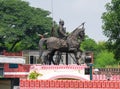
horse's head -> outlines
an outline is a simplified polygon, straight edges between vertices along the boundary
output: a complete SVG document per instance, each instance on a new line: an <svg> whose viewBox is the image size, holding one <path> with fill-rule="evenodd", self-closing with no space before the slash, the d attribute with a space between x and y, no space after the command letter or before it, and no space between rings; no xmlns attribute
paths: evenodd
<svg viewBox="0 0 120 89"><path fill-rule="evenodd" d="M74 36L75 34L77 39L78 38L82 41L83 41L85 36L85 32L84 23L83 23L79 26L78 26L74 32Z"/></svg>
<svg viewBox="0 0 120 89"><path fill-rule="evenodd" d="M84 23L83 23L75 29L67 38L68 39L69 39L73 38L77 40L77 39L81 39L79 40L83 41L85 36L85 32Z"/></svg>
<svg viewBox="0 0 120 89"><path fill-rule="evenodd" d="M81 38L79 39L83 41L85 36L85 29L84 28L80 28L78 33L78 37Z"/></svg>

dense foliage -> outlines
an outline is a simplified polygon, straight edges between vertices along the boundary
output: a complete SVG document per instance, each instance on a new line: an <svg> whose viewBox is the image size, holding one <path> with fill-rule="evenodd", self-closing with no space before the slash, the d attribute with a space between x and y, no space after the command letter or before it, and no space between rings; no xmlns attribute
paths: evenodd
<svg viewBox="0 0 120 89"><path fill-rule="evenodd" d="M114 65L112 64L117 65L116 60L115 60L113 52L110 52L107 48L107 43L103 41L101 42L96 43L95 41L87 36L86 36L84 41L81 45L81 49L84 51L89 51L93 52L94 56L94 61L93 59L94 65L94 67L101 67L112 66Z"/></svg>
<svg viewBox="0 0 120 89"><path fill-rule="evenodd" d="M81 45L81 48L86 51L93 51L97 50L97 43L92 39L87 36L86 36L84 40Z"/></svg>
<svg viewBox="0 0 120 89"><path fill-rule="evenodd" d="M109 38L108 43L107 42L108 48L109 50L114 52L115 56L116 59L119 60L120 60L120 0L112 0L111 3L107 3L106 5L106 9L107 11L103 13L102 17L103 21L103 27L104 31L103 31L105 36L107 36Z"/></svg>
<svg viewBox="0 0 120 89"><path fill-rule="evenodd" d="M112 52L108 52L107 50L103 50L105 51L101 51L97 56L95 62L94 60L95 64L95 67L101 67L99 68L104 67L114 65L116 61L115 62L114 55Z"/></svg>
<svg viewBox="0 0 120 89"><path fill-rule="evenodd" d="M39 33L42 34L46 32L50 32L52 25L52 18L49 17L50 13L49 11L46 11L42 9L38 8L36 8L29 6L29 3L21 0L0 0L0 50L5 49L8 51L19 51L25 49L23 50L30 49L37 49L38 47L39 38L37 34L35 33Z"/></svg>

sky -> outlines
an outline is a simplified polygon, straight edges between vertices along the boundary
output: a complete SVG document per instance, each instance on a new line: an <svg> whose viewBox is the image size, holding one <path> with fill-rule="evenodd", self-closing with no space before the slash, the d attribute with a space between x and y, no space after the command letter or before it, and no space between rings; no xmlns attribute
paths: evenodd
<svg viewBox="0 0 120 89"><path fill-rule="evenodd" d="M23 0L29 2L30 5L34 7L41 8L45 10L47 10L51 12L51 15L49 16L53 17L53 20L57 22L58 24L60 19L64 20L65 25L63 25L67 28L66 29L67 32L71 32L82 23L85 22L85 34L89 36L89 37L93 39L97 42L101 41L105 41L108 39L103 35L102 24L103 26L101 17L103 12L106 12L105 5L107 3L112 1L110 0Z"/></svg>

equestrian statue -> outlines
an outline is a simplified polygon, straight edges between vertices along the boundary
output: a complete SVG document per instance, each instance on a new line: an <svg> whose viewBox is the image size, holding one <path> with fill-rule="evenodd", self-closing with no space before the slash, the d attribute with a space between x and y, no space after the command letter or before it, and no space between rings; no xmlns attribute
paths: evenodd
<svg viewBox="0 0 120 89"><path fill-rule="evenodd" d="M39 42L39 52L40 58L42 62L42 64L48 64L50 65L52 61L53 64L57 64L56 63L53 59L53 55L54 56L56 51L61 52L69 53L73 53L75 57L76 61L76 62L79 66L79 61L78 61L80 58L82 54L82 50L80 49L80 45L83 40L84 40L85 34L84 23L83 23L79 26L72 32L68 35L66 35L65 30L64 26L63 28L64 23L65 22L61 21L59 23L59 28L58 32L59 31L58 33L61 33L59 32L63 33L58 36L60 37L51 36L53 37L46 38L42 37ZM65 33L60 32L63 30L64 32Z"/></svg>

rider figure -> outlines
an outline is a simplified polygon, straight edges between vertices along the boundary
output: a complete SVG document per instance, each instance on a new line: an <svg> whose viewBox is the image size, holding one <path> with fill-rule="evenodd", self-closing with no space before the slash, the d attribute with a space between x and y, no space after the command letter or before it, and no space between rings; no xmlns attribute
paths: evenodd
<svg viewBox="0 0 120 89"><path fill-rule="evenodd" d="M64 22L65 21L61 20L59 22L59 27L57 31L58 35L59 38L63 39L67 37L66 30L66 28L62 26L64 26Z"/></svg>

